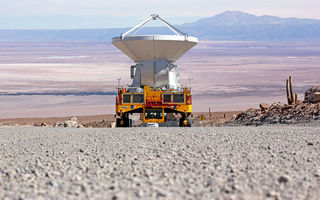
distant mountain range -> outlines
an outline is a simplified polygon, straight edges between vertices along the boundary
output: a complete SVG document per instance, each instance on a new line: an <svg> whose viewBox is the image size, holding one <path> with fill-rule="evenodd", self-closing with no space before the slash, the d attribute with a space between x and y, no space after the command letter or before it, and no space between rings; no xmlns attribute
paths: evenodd
<svg viewBox="0 0 320 200"><path fill-rule="evenodd" d="M211 40L260 40L264 41L269 40L293 40L312 41L316 40L320 41L320 20L310 19L287 18L283 18L272 16L257 16L237 11L227 11L212 17L201 19L193 23L185 24L181 26L183 30L191 35L195 35L202 39Z"/></svg>
<svg viewBox="0 0 320 200"><path fill-rule="evenodd" d="M195 22L175 26L189 35L195 36L202 40L223 40L268 41L320 41L320 20L313 19L283 18L272 16L257 16L238 11L227 11L212 17L201 19ZM112 29L85 29L63 30L0 30L0 41L47 41L106 41L110 42L111 38L119 35L130 28L114 28ZM138 34L168 34L171 32L165 27L145 27Z"/></svg>

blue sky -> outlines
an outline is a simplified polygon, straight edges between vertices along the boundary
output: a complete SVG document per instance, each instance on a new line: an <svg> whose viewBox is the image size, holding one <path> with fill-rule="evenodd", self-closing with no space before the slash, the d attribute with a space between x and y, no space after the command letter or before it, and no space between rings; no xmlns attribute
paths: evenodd
<svg viewBox="0 0 320 200"><path fill-rule="evenodd" d="M100 0L0 0L0 29L48 29L101 28L126 27L136 24L153 13L156 13L169 21L173 24L180 24L194 21L200 18L212 16L228 10L237 10L257 15L273 15L283 17L289 17L312 18L320 19L320 0L227 0L199 0L195 1L187 0L163 0L159 1L141 0L134 1L132 0L120 0L116 1Z"/></svg>

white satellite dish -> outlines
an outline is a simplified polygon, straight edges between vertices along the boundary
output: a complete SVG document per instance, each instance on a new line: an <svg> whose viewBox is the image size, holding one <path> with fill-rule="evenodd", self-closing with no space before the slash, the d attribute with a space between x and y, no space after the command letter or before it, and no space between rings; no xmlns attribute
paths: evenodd
<svg viewBox="0 0 320 200"><path fill-rule="evenodd" d="M154 13L148 18L125 33L124 33L119 37L112 38L112 44L122 51L126 55L136 62L137 65L131 66L131 77L133 78L133 82L131 86L137 88L147 86L155 88L166 88L175 89L180 88L178 66L174 65L173 63L199 42L196 37L191 37L174 27ZM135 35L149 20L161 20L175 35L143 35L137 36Z"/></svg>
<svg viewBox="0 0 320 200"><path fill-rule="evenodd" d="M143 22L139 24L120 36L112 39L112 44L122 51L124 53L133 60L138 63L143 60L167 60L173 62L177 60L194 46L198 43L198 39L194 37L191 37L180 31L161 18L157 15L153 14ZM151 20L156 20L158 19L163 22L176 35L143 35L137 36L135 35L145 24Z"/></svg>

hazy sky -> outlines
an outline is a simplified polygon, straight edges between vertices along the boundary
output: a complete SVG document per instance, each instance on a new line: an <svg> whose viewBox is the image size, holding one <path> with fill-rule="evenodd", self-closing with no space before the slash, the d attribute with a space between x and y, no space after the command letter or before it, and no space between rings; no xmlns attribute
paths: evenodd
<svg viewBox="0 0 320 200"><path fill-rule="evenodd" d="M133 25L153 13L157 13L174 24L181 24L185 22L191 22L203 17L207 17L215 15L228 10L237 10L246 12L257 15L273 15L283 17L291 17L314 18L320 19L320 0L198 0L194 1L188 0L160 0L156 1L148 0L119 0L115 1L101 0L0 0L0 29L17 28L27 28L36 29L43 28L47 29L72 28L96 28L127 27Z"/></svg>

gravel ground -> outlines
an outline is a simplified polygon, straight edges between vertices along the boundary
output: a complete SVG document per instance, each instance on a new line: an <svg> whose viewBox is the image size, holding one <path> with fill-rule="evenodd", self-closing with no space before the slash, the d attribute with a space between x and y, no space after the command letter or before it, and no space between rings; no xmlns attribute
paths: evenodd
<svg viewBox="0 0 320 200"><path fill-rule="evenodd" d="M30 127L0 128L0 199L33 199L38 198L57 199L210 199L317 199L320 195L320 127L288 126L261 126L258 127L164 128L100 129L73 129Z"/></svg>

